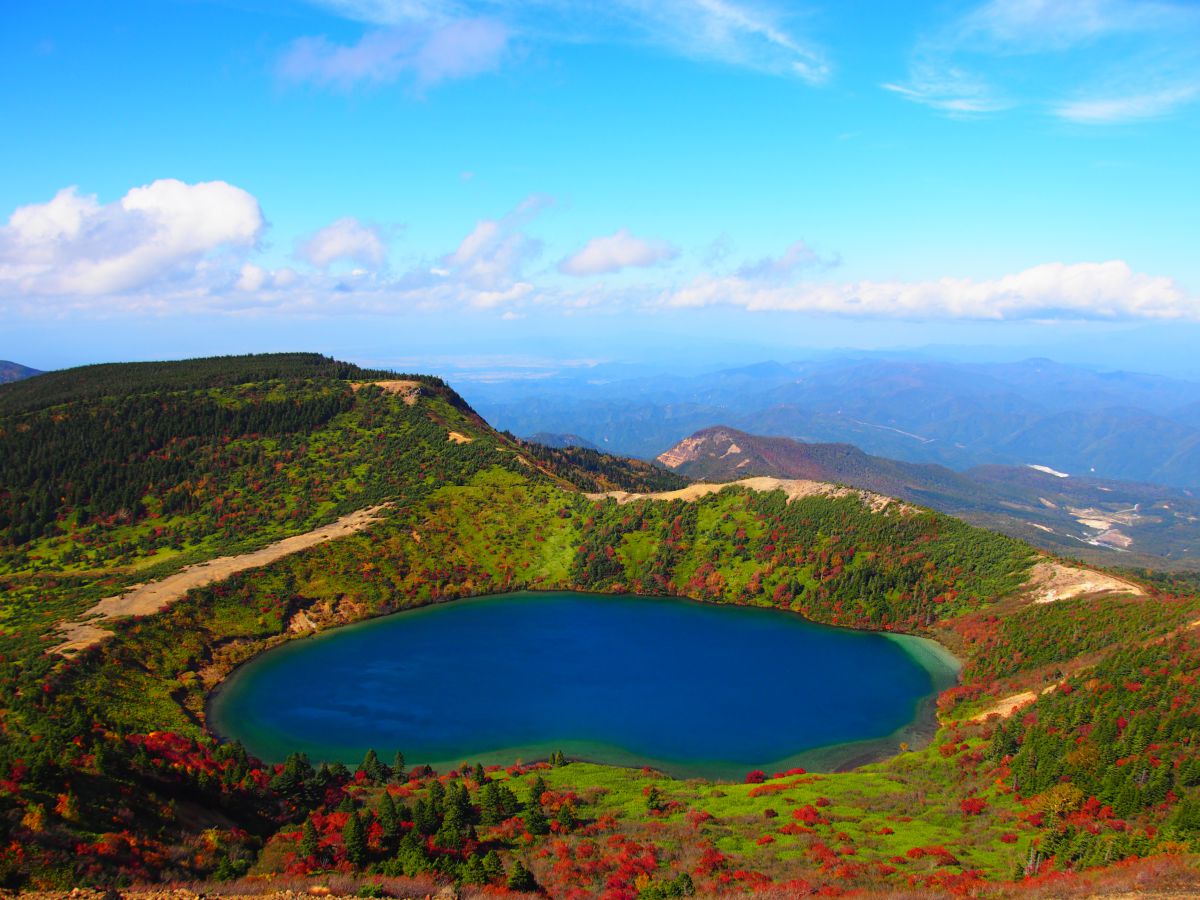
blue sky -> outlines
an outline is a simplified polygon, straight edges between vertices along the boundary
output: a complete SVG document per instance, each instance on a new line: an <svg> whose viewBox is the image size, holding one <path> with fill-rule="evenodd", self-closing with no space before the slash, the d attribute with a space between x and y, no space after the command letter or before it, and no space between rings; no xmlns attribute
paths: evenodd
<svg viewBox="0 0 1200 900"><path fill-rule="evenodd" d="M0 42L0 108L9 138L0 147L0 355L43 368L97 360L305 347L376 362L486 357L575 359L777 355L814 347L952 344L1049 349L1086 358L1088 345L1112 348L1114 363L1152 369L1161 343L1200 337L1200 227L1200 5L1136 0L993 0L983 3L767 3L760 0L611 0L605 3L414 0L23 3L8 11Z"/></svg>

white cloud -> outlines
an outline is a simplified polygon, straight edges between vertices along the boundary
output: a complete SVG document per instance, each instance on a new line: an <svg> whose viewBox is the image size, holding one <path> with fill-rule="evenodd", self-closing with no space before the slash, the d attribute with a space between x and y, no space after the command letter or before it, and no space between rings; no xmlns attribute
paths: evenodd
<svg viewBox="0 0 1200 900"><path fill-rule="evenodd" d="M502 290L490 291L480 291L470 298L471 305L481 308L492 308L513 303L527 297L535 291L534 285L527 282L518 282Z"/></svg>
<svg viewBox="0 0 1200 900"><path fill-rule="evenodd" d="M0 286L24 295L98 295L131 291L167 277L193 278L213 270L205 258L224 249L253 247L263 230L263 219L256 199L243 190L221 181L189 184L170 178L130 190L119 202L101 205L95 196L80 195L75 187L63 189L49 202L17 208L0 232Z"/></svg>
<svg viewBox="0 0 1200 900"><path fill-rule="evenodd" d="M1164 116L1200 97L1200 6L1164 0L990 0L948 20L938 29L924 36L912 52L907 79L880 85L900 96L956 116L990 113L1018 106L1032 106L1061 119L1084 124L1107 124Z"/></svg>
<svg viewBox="0 0 1200 900"><path fill-rule="evenodd" d="M354 262L376 269L386 263L387 251L378 229L364 224L352 217L345 217L337 220L317 232L300 244L296 254L317 268L326 268L337 261Z"/></svg>
<svg viewBox="0 0 1200 900"><path fill-rule="evenodd" d="M678 257L678 249L666 241L634 237L627 229L622 229L613 234L591 239L579 250L561 261L558 267L561 272L576 276L586 276L611 273L630 267L648 267Z"/></svg>
<svg viewBox="0 0 1200 900"><path fill-rule="evenodd" d="M409 74L421 88L445 81L470 77L499 68L510 37L508 29L499 22L488 19L462 19L435 23L419 22L388 29L368 31L356 43L349 45L335 44L323 37L303 37L294 42L280 60L278 70L282 77L291 82L309 82L346 89L361 82L389 83Z"/></svg>
<svg viewBox="0 0 1200 900"><path fill-rule="evenodd" d="M980 43L989 48L1000 48L1013 53L1024 54L1066 50L1116 34L1149 33L1178 25L1187 14L1183 7L1155 0L989 0L963 16L956 25L957 39L964 43Z"/></svg>
<svg viewBox="0 0 1200 900"><path fill-rule="evenodd" d="M994 279L944 278L913 282L880 280L834 281L826 273L837 262L798 240L777 256L749 261L722 274L701 276L679 285L666 279L610 287L597 279L574 290L543 287L527 270L543 249L526 228L553 201L532 196L501 217L479 220L453 249L396 274L384 269L385 249L377 231L353 219L341 219L314 235L303 247L314 270L270 269L251 256L264 227L257 201L243 190L221 182L190 185L175 181L159 181L130 191L119 201L106 204L69 187L47 202L16 208L0 231L0 305L32 315L73 308L117 313L250 312L331 315L353 312L385 314L417 309L446 311L471 308L521 315L552 308L565 315L714 306L881 318L932 319L1200 319L1200 300L1170 278L1139 272L1123 261L1043 264ZM623 230L591 241L559 265L575 274L596 274L670 259L676 250L665 242L640 239ZM344 259L355 267L338 273L331 264Z"/></svg>
<svg viewBox="0 0 1200 900"><path fill-rule="evenodd" d="M897 94L907 100L925 105L956 117L968 116L996 112L1009 108L1013 103L1001 95L998 89L981 78L953 66L925 62L910 66L908 84L886 83L880 85L883 89Z"/></svg>
<svg viewBox="0 0 1200 900"><path fill-rule="evenodd" d="M268 280L268 273L262 267L249 263L245 263L240 270L239 276L234 286L236 290L247 292L255 292L261 289Z"/></svg>
<svg viewBox="0 0 1200 900"><path fill-rule="evenodd" d="M461 267L481 258L485 251L498 244L501 237L501 223L496 220L480 220L469 234L463 238L455 252L449 256L450 262ZM450 270L439 270L448 273Z"/></svg>
<svg viewBox="0 0 1200 900"><path fill-rule="evenodd" d="M798 32L781 13L778 5L757 0L609 0L590 2L575 0L529 0L519 3L508 0L309 0L334 14L381 30L368 33L358 44L341 48L321 39L308 38L296 43L285 57L282 72L294 78L344 86L359 81L391 81L408 68L415 68L416 46L429 44L425 83L442 79L433 76L448 65L453 77L467 77L499 66L506 45L516 38L528 43L603 43L649 45L680 57L717 62L817 84L827 81L833 69L824 50ZM455 27L464 22L489 23L493 31L455 32Z"/></svg>
<svg viewBox="0 0 1200 900"><path fill-rule="evenodd" d="M823 258L804 241L800 240L790 244L780 256L763 258L755 262L743 264L735 274L740 278L746 280L769 281L780 281L791 277L804 270L812 269L827 268L837 265L837 258Z"/></svg>
<svg viewBox="0 0 1200 900"><path fill-rule="evenodd" d="M773 284L738 276L700 277L681 289L665 292L660 303L673 307L735 306L754 311L770 310L886 318L1053 319L1200 318L1200 298L1188 296L1173 279L1135 272L1123 260L1100 263L1048 263L993 280L948 278L919 282L874 281Z"/></svg>
<svg viewBox="0 0 1200 900"><path fill-rule="evenodd" d="M500 219L479 221L454 252L443 257L431 273L440 278L459 282L478 291L478 305L493 306L529 292L524 288L517 294L512 293L524 281L521 275L524 265L541 254L542 244L522 231L524 225L552 203L551 199L541 196L534 196L525 200L515 209Z"/></svg>
<svg viewBox="0 0 1200 900"><path fill-rule="evenodd" d="M832 68L824 51L786 26L777 12L764 4L721 0L617 0L610 7L611 14L622 17L630 28L652 42L690 58L716 61L777 75L795 77L812 84L821 84L830 78Z"/></svg>
<svg viewBox="0 0 1200 900"><path fill-rule="evenodd" d="M1085 124L1104 124L1162 117L1173 112L1179 107L1197 98L1200 93L1200 82L1193 86L1172 88L1151 93L1132 96L1101 97L1063 102L1053 110L1057 116L1069 121Z"/></svg>
<svg viewBox="0 0 1200 900"><path fill-rule="evenodd" d="M378 25L396 25L411 21L437 18L449 11L450 4L441 0L312 0L314 5L325 8L336 14L355 21Z"/></svg>

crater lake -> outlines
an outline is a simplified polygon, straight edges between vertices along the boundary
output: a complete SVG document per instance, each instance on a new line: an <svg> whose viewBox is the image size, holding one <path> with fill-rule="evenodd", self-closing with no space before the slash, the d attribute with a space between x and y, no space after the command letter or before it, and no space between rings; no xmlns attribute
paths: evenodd
<svg viewBox="0 0 1200 900"><path fill-rule="evenodd" d="M821 626L785 610L697 603L686 599L560 592L523 592L450 602L406 611L290 642L256 657L234 672L209 700L209 726L221 737L237 739L262 760L279 761L293 751L304 751L315 761L357 763L369 747L388 760L399 748L411 764L509 763L540 759L561 748L569 757L620 765L651 765L679 777L739 778L752 769L776 771L799 766L826 771L886 756L932 732L934 698L956 680L954 659L930 640Z"/></svg>

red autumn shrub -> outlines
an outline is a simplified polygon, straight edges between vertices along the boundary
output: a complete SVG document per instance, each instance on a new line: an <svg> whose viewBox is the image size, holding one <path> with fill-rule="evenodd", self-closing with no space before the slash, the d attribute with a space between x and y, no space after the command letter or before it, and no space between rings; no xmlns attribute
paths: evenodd
<svg viewBox="0 0 1200 900"><path fill-rule="evenodd" d="M987 808L988 804L984 799L976 797L969 797L963 799L960 803L960 808L964 815L979 815Z"/></svg>

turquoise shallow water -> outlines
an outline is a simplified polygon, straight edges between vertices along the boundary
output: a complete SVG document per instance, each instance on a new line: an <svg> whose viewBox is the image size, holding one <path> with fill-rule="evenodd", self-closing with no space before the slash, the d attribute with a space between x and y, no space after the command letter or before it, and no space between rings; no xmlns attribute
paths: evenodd
<svg viewBox="0 0 1200 900"><path fill-rule="evenodd" d="M827 769L895 750L919 724L932 696L953 681L953 671L921 641L826 627L775 610L702 604L676 599L549 592L500 595L414 610L344 628L269 651L235 672L213 699L208 717L216 733L239 739L256 755L275 762L297 749L318 760L357 762L371 746L385 759L401 748L410 763L508 762L538 758L557 748L577 757L623 765L652 764L680 776L737 777L752 769L802 765Z"/></svg>

